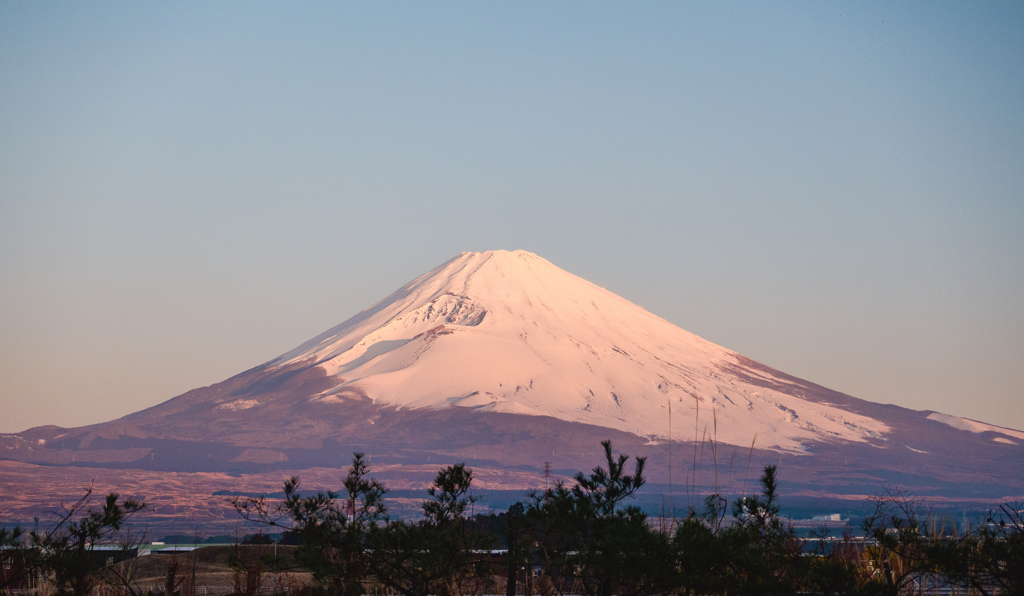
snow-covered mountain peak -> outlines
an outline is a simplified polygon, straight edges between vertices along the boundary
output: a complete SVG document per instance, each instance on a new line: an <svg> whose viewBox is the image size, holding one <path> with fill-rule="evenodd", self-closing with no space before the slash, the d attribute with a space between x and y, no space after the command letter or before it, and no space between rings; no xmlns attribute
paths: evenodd
<svg viewBox="0 0 1024 596"><path fill-rule="evenodd" d="M338 395L364 395L378 403L407 408L467 407L492 411L541 415L613 428L652 438L683 438L798 451L804 442L828 440L864 441L887 431L886 424L832 405L808 401L784 390L791 380L682 329L608 291L567 272L529 251L465 252L403 286L393 294L336 327L274 360L272 365L314 364L334 380L333 387L312 398L322 402L340 401Z"/></svg>

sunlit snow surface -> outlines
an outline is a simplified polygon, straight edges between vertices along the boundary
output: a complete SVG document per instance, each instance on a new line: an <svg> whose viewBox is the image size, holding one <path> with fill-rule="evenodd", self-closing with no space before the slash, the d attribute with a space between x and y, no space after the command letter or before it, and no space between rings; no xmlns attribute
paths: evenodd
<svg viewBox="0 0 1024 596"><path fill-rule="evenodd" d="M779 387L791 382L745 366L743 357L683 330L612 293L560 269L536 255L522 251L493 251L460 255L415 280L367 310L271 362L278 366L311 361L337 380L337 386L313 398L326 404L362 394L378 403L410 408L465 407L501 412L542 415L603 426L653 438L704 439L736 445L799 451L803 442L827 440L863 441L889 430L883 422L750 383L734 370Z"/></svg>
<svg viewBox="0 0 1024 596"><path fill-rule="evenodd" d="M1004 428L968 419L936 412L928 415L928 419L943 423L954 428L975 433L990 432L998 433L1019 439L1024 440L1024 432ZM1016 443L1004 438L997 437L992 439L997 442L1015 445Z"/></svg>

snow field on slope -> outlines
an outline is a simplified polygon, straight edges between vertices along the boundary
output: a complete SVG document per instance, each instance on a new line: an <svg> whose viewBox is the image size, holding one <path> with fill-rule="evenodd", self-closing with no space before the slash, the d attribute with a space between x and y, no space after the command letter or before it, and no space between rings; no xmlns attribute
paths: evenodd
<svg viewBox="0 0 1024 596"><path fill-rule="evenodd" d="M379 403L411 408L456 406L541 415L613 428L648 437L698 438L747 447L756 439L756 447L801 451L803 442L815 440L863 441L888 429L879 421L747 383L725 370L738 364L737 355L688 332L599 287L566 272L531 253L498 251L462 254L412 282L359 315L274 361L275 365L314 361L340 383L321 397L356 388ZM672 402L673 428L668 429L668 402Z"/></svg>

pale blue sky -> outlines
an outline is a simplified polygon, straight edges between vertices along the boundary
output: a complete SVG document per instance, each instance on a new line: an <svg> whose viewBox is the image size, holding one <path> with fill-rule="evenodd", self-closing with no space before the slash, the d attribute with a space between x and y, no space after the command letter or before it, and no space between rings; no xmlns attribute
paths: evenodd
<svg viewBox="0 0 1024 596"><path fill-rule="evenodd" d="M468 3L0 2L0 432L44 424L79 425L117 417L258 365L334 325L462 250L527 249L701 336L784 371L863 398L1024 428L1024 11L1022 3L709 3L492 2Z"/></svg>

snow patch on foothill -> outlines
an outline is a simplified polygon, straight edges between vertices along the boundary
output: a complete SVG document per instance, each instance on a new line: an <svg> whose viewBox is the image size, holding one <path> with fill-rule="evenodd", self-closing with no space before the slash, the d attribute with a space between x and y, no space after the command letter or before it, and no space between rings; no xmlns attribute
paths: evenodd
<svg viewBox="0 0 1024 596"><path fill-rule="evenodd" d="M257 400L253 399L243 400L245 399L221 404L218 409L237 411L240 410L244 410L259 406L261 403Z"/></svg>
<svg viewBox="0 0 1024 596"><path fill-rule="evenodd" d="M994 432L1008 436L1024 440L1024 432L1009 429L960 417L935 412L927 416L927 418L947 425L960 430L968 431L973 433Z"/></svg>

